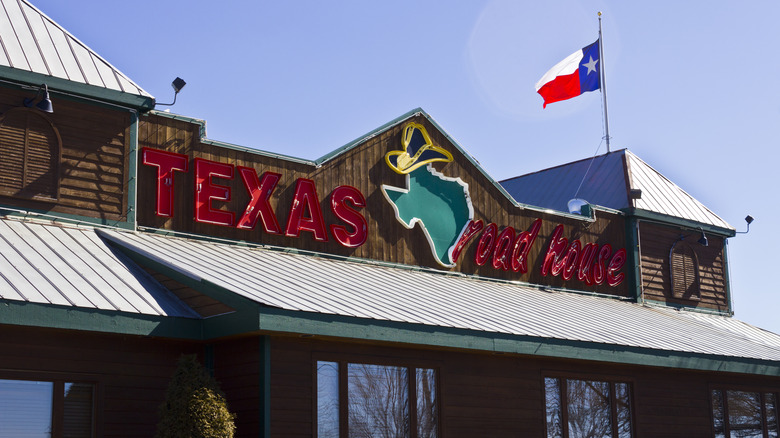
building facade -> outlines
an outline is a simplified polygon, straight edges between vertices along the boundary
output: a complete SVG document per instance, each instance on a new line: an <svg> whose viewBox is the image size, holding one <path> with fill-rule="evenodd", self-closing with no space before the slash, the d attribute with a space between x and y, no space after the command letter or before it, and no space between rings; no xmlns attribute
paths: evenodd
<svg viewBox="0 0 780 438"><path fill-rule="evenodd" d="M396 437L536 436L540 437L779 436L777 399L780 392L780 337L732 318L726 240L736 235L733 228L627 149L500 182L495 181L423 109L415 109L314 161L241 147L206 138L203 121L154 110L154 98L24 0L1 0L8 25L0 28L5 57L0 59L0 360L0 436L153 436L168 382L181 354L196 354L218 380L237 419L237 436ZM566 206L582 181L582 202Z"/></svg>

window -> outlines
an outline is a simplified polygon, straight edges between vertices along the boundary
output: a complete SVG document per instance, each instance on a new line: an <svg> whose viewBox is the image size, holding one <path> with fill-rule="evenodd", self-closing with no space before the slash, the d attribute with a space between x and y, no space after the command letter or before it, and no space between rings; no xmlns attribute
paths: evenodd
<svg viewBox="0 0 780 438"><path fill-rule="evenodd" d="M778 422L778 394L771 392L756 392L714 389L712 393L713 427L715 437L765 438L778 437L780 433Z"/></svg>
<svg viewBox="0 0 780 438"><path fill-rule="evenodd" d="M548 377L544 379L545 385L546 423L546 437L551 438L577 438L581 437L596 438L604 437L629 438L633 436L631 398L630 384L622 382L598 381Z"/></svg>
<svg viewBox="0 0 780 438"><path fill-rule="evenodd" d="M404 437L431 438L438 437L438 409L437 372L432 369L358 363L317 361L317 438L357 437L364 438Z"/></svg>
<svg viewBox="0 0 780 438"><path fill-rule="evenodd" d="M0 380L0 438L9 438L90 437L94 436L93 417L94 384L54 381Z"/></svg>
<svg viewBox="0 0 780 438"><path fill-rule="evenodd" d="M13 108L0 116L0 194L24 198L51 201L57 201L59 194L60 135L53 125L41 112L28 108Z"/></svg>

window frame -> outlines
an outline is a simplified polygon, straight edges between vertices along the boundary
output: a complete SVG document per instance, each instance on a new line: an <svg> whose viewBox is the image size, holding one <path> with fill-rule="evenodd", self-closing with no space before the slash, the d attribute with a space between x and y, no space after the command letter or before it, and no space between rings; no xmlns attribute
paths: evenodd
<svg viewBox="0 0 780 438"><path fill-rule="evenodd" d="M338 363L339 438L349 438L349 410L348 385L349 375L348 368L349 364L384 366L390 367L403 368L407 370L407 393L409 409L410 438L417 438L417 369L431 369L435 371L435 380L436 406L437 412L436 425L439 437L443 436L442 421L441 363L436 361L370 356L350 355L321 353L312 355L312 437L318 437L318 362L333 362Z"/></svg>
<svg viewBox="0 0 780 438"><path fill-rule="evenodd" d="M92 386L92 437L102 436L102 418L99 407L103 398L103 388L96 376L87 374L60 373L54 372L36 372L4 370L0 369L0 380L27 381L49 382L53 384L51 422L51 438L63 438L64 416L64 402L65 396L64 391L66 383L88 384Z"/></svg>
<svg viewBox="0 0 780 438"><path fill-rule="evenodd" d="M711 435L716 437L713 395L715 391L721 391L723 414L723 431L724 437L729 438L731 433L728 406L728 392L733 391L751 393L758 393L761 401L761 414L762 436L768 438L769 434L767 423L767 417L765 397L766 394L773 394L775 398L775 413L778 424L778 431L780 435L780 388L774 387L767 388L763 387L739 385L729 385L718 384L709 386L707 396L710 409L710 421Z"/></svg>
<svg viewBox="0 0 780 438"><path fill-rule="evenodd" d="M568 396L566 388L561 383L570 380L575 380L595 382L609 383L611 429L613 436L619 436L619 432L617 420L618 408L616 401L616 384L627 384L629 391L629 415L631 436L636 438L637 434L636 424L635 377L611 374L596 374L560 371L547 371L543 370L541 374L542 396L542 421L544 436L547 437L547 402L546 379L551 378L558 379L561 408L561 422L564 426L562 430L562 438L569 438L568 413Z"/></svg>

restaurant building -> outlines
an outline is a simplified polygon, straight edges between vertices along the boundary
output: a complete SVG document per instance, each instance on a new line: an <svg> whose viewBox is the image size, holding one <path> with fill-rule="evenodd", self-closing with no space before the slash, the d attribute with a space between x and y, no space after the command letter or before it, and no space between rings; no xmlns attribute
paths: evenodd
<svg viewBox="0 0 780 438"><path fill-rule="evenodd" d="M181 354L196 354L221 384L241 437L614 437L778 436L778 395L780 391L780 336L734 319L728 275L727 241L736 230L630 151L622 150L503 181L496 181L422 109L415 109L314 161L238 146L206 138L204 121L156 110L153 97L25 0L0 0L0 301L0 436L153 437L168 383Z"/></svg>

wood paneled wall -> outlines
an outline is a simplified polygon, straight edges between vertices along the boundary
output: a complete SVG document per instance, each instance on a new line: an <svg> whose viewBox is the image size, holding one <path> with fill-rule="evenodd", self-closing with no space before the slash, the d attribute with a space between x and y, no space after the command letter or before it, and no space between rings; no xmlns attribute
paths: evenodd
<svg viewBox="0 0 780 438"><path fill-rule="evenodd" d="M192 343L157 339L148 337L101 334L72 331L0 325L0 379L48 380L53 379L95 383L97 391L97 436L124 437L150 437L154 435L158 418L158 408L165 398L165 392L175 369L180 355L200 353L201 349Z"/></svg>
<svg viewBox="0 0 780 438"><path fill-rule="evenodd" d="M709 245L705 247L696 242L701 235L699 230L690 230L661 225L649 222L640 222L639 231L642 283L642 290L645 299L663 302L725 311L729 308L724 250L725 240L719 236L708 235ZM688 243L691 249L696 253L699 271L700 299L677 298L672 295L670 259L670 251L675 242Z"/></svg>
<svg viewBox="0 0 780 438"><path fill-rule="evenodd" d="M617 380L631 383L633 393L633 421L637 437L712 437L710 391L713 384L747 390L777 391L780 387L780 377L754 376L621 365L586 361L562 360L528 356L506 355L332 342L326 340L273 337L271 343L272 373L271 400L271 431L273 437L307 437L313 434L311 419L315 418L314 363L318 360L331 360L335 357L354 362L372 362L404 364L422 364L436 368L439 374L440 396L441 436L452 438L465 437L544 437L544 376L553 376L594 380Z"/></svg>
<svg viewBox="0 0 780 438"><path fill-rule="evenodd" d="M140 164L138 212L139 225L223 238L404 264L444 269L435 260L420 225L408 230L395 219L395 212L380 190L382 184L398 187L406 187L405 176L393 172L383 158L388 151L402 149L401 132L404 124L400 124L335 157L318 167L269 156L203 144L199 136L200 125L159 115L141 117L139 138L140 146L182 154L189 157L189 172L175 172L174 192L175 202L173 217L162 217L155 214L157 167ZM357 188L366 198L367 206L360 211L367 220L368 240L359 248L346 248L339 245L330 234L328 243L316 241L310 233L304 232L297 238L265 233L260 225L253 230L199 223L194 220L194 158L201 158L255 169L259 176L268 170L282 175L270 202L283 231L288 215L298 177L314 180L326 227L341 223L330 210L330 194L337 186L348 185ZM410 120L424 125L435 143L453 153L455 161L448 163L434 163L436 170L449 177L459 177L468 185L476 220L497 224L500 231L509 225L519 232L527 230L537 217L543 220L542 228L529 254L529 272L523 275L513 271L504 271L493 268L489 262L479 267L474 261L479 234L466 246L454 270L491 277L628 296L628 277L617 287L593 286L574 280L567 283L560 277L541 276L540 269L553 230L559 223L564 225L564 237L570 240L578 239L583 243L611 244L613 252L626 246L623 216L597 211L597 222L591 223L542 212L518 208L479 172L469 159L461 154L450 141L421 115ZM237 172L232 180L216 178L214 183L231 187L231 200L227 202L214 202L212 207L235 213L238 220L250 199Z"/></svg>
<svg viewBox="0 0 780 438"><path fill-rule="evenodd" d="M127 203L128 161L130 126L131 121L129 112L109 107L84 104L52 94L54 113L50 114L40 113L58 130L62 143L60 170L60 197L56 203L29 200L10 196L0 196L0 203L26 209L50 211L97 218L109 221L126 221ZM21 107L24 99L34 96L34 92L3 88L0 94L0 115L11 109Z"/></svg>

